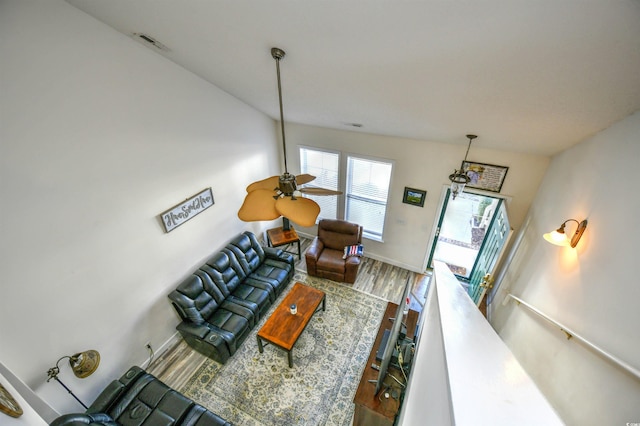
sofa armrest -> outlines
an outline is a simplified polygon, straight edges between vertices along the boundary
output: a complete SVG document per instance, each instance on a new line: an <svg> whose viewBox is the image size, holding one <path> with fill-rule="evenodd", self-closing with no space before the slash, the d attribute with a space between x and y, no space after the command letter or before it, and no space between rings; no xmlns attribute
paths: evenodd
<svg viewBox="0 0 640 426"><path fill-rule="evenodd" d="M211 330L209 328L206 324L195 324L191 322L187 321L181 321L176 328L176 329L181 332L187 333L195 337L200 339L204 339Z"/></svg>
<svg viewBox="0 0 640 426"><path fill-rule="evenodd" d="M294 268L295 260L293 255L290 253L280 249L269 247L264 247L265 257L267 259L271 259L285 262L289 264L293 270Z"/></svg>
<svg viewBox="0 0 640 426"><path fill-rule="evenodd" d="M91 414L77 413L63 415L55 419L49 426L79 426L83 425L102 426L120 426L110 416L104 413L93 413Z"/></svg>
<svg viewBox="0 0 640 426"><path fill-rule="evenodd" d="M113 402L117 400L124 392L127 387L118 380L114 380L100 393L96 399L87 410L87 413L93 414L97 414L103 412L107 412Z"/></svg>
<svg viewBox="0 0 640 426"><path fill-rule="evenodd" d="M264 252L266 257L275 259L279 259L280 256L283 251L282 249L271 247L263 247Z"/></svg>

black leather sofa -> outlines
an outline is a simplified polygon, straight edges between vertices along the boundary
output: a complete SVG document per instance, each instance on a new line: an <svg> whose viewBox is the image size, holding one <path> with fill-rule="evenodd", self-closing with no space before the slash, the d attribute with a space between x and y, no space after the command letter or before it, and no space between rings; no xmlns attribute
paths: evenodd
<svg viewBox="0 0 640 426"><path fill-rule="evenodd" d="M252 232L246 232L237 236L223 249L182 282L168 297L182 320L176 328L188 344L199 352L221 363L225 363L236 351L252 329L265 314L277 297L289 283L294 273L294 259L292 255L282 250L261 246Z"/></svg>
<svg viewBox="0 0 640 426"><path fill-rule="evenodd" d="M120 379L112 381L88 408L85 413L66 414L53 421L50 426L78 426L82 425L105 426L230 426L231 424L214 413L197 404L185 396L170 388L152 375L134 365Z"/></svg>

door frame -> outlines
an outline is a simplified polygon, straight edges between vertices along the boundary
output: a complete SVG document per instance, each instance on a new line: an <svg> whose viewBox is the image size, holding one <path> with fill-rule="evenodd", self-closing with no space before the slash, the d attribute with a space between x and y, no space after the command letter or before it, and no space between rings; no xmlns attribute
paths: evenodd
<svg viewBox="0 0 640 426"><path fill-rule="evenodd" d="M446 205L449 201L447 196L450 189L450 184L443 184L440 194L438 208L429 238L425 258L423 262L423 271L427 271L430 259L436 243L439 225L445 211ZM502 199L506 209L510 206L512 200L511 196L498 193L467 188L462 191L482 196L485 196ZM456 276L459 280L464 278ZM508 245L509 241L504 245Z"/></svg>

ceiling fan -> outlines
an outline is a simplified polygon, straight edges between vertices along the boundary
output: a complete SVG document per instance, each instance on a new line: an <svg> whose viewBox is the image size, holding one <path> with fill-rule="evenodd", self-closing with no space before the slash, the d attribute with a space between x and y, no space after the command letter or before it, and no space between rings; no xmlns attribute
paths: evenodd
<svg viewBox="0 0 640 426"><path fill-rule="evenodd" d="M280 112L280 118L284 159L284 173L279 176L274 176L252 183L246 188L247 194L238 214L239 218L244 221L264 221L273 220L283 216L284 228L288 230L288 219L304 227L313 226L320 211L320 206L314 201L308 198L303 198L301 194L318 195L341 195L343 192L316 187L298 187L298 185L304 185L314 180L315 176L309 174L293 175L288 172L287 165L286 144L283 113L282 95L279 62L286 54L281 48L273 47L270 52L276 63L277 78Z"/></svg>

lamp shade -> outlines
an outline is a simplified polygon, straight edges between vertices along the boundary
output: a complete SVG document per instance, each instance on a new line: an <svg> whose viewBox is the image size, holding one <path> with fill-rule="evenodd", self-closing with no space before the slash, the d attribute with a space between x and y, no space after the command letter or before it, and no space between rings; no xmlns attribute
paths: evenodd
<svg viewBox="0 0 640 426"><path fill-rule="evenodd" d="M563 229L561 233L559 230L555 230L544 234L543 237L545 240L552 244L560 246L569 246L569 239Z"/></svg>
<svg viewBox="0 0 640 426"><path fill-rule="evenodd" d="M587 221L586 219L580 222L574 219L568 219L556 230L549 233L546 233L542 236L545 240L552 244L560 246L567 246L575 248L584 232L587 226ZM567 222L574 222L578 225L575 232L570 239L566 234L565 229Z"/></svg>
<svg viewBox="0 0 640 426"><path fill-rule="evenodd" d="M73 372L76 377L81 378L85 378L95 372L98 367L100 360L100 354L95 350L88 350L83 352L77 353L70 357L69 362L71 366Z"/></svg>

